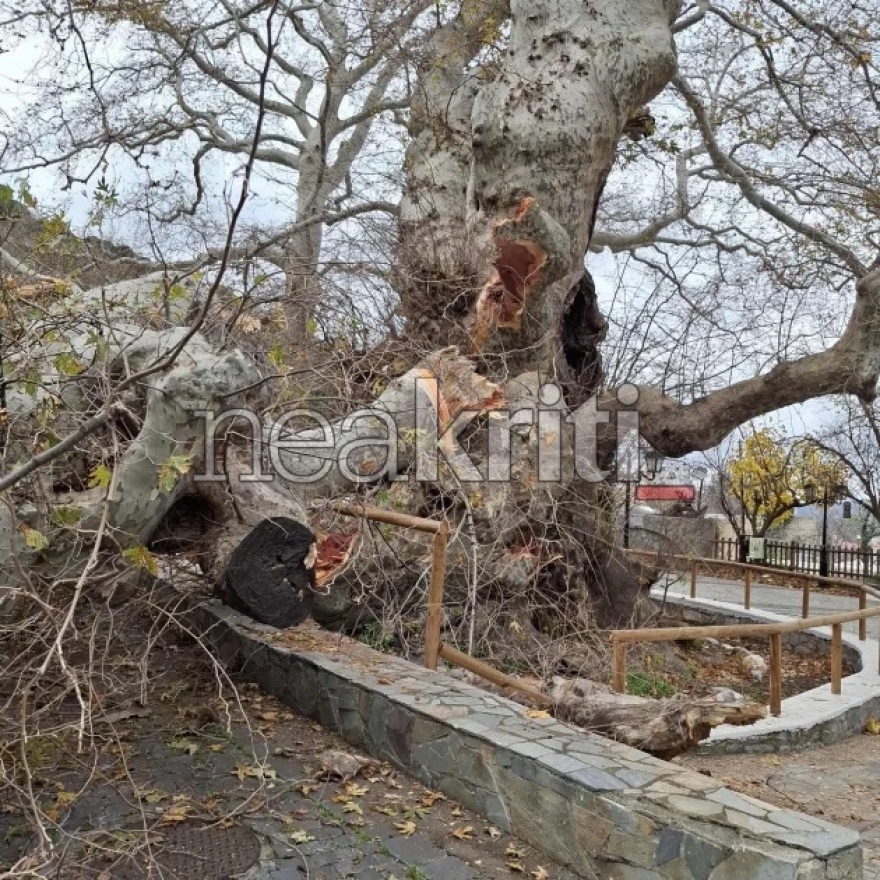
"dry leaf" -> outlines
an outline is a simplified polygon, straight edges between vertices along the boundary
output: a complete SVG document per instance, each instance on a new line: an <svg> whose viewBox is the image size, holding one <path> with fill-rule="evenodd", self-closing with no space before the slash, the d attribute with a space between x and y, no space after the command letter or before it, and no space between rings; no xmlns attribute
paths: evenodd
<svg viewBox="0 0 880 880"><path fill-rule="evenodd" d="M544 867L539 865L535 870L531 872L531 876L535 878L535 880L549 880L549 874Z"/></svg>
<svg viewBox="0 0 880 880"><path fill-rule="evenodd" d="M237 776L241 781L246 778L265 779L277 779L277 773L274 769L257 764L251 765L237 764L231 773Z"/></svg>
<svg viewBox="0 0 880 880"><path fill-rule="evenodd" d="M550 712L546 710L532 709L527 709L524 716L532 719L547 718L551 717Z"/></svg>
<svg viewBox="0 0 880 880"><path fill-rule="evenodd" d="M379 813L381 813L391 817L398 815L398 811L392 807L388 806L384 807L376 805L374 805L373 810Z"/></svg>
<svg viewBox="0 0 880 880"><path fill-rule="evenodd" d="M505 863L509 870L513 872L522 873L525 871L525 866L522 862L518 861L512 861L512 860Z"/></svg>
<svg viewBox="0 0 880 880"><path fill-rule="evenodd" d="M450 811L452 816L458 817L463 815L463 811L460 807L456 805Z"/></svg>
<svg viewBox="0 0 880 880"><path fill-rule="evenodd" d="M514 859L520 859L524 857L526 853L525 850L519 848L514 844L512 843L508 845L505 851L505 855Z"/></svg>
<svg viewBox="0 0 880 880"><path fill-rule="evenodd" d="M193 808L193 804L183 803L179 803L167 808L164 812L160 824L171 824L186 821Z"/></svg>
<svg viewBox="0 0 880 880"><path fill-rule="evenodd" d="M362 807L358 804L354 802L347 802L342 807L342 813L355 813L362 816L363 812Z"/></svg>
<svg viewBox="0 0 880 880"><path fill-rule="evenodd" d="M401 822L395 823L395 828L402 836L410 836L417 830L417 826L415 822L411 820L407 820Z"/></svg>
<svg viewBox="0 0 880 880"><path fill-rule="evenodd" d="M320 786L307 784L303 784L298 786L297 787L297 791L304 796L308 796L311 792L319 790Z"/></svg>
<svg viewBox="0 0 880 880"><path fill-rule="evenodd" d="M496 827L492 826L486 828L486 833L494 840L499 839L502 835L502 831Z"/></svg>
<svg viewBox="0 0 880 880"><path fill-rule="evenodd" d="M880 735L880 721L870 716L866 724L866 733L873 735Z"/></svg>
<svg viewBox="0 0 880 880"><path fill-rule="evenodd" d="M431 807L437 801L446 799L444 795L438 792L432 792L430 791L425 794L420 803L421 806L426 807Z"/></svg>
<svg viewBox="0 0 880 880"><path fill-rule="evenodd" d="M274 722L278 720L278 712L274 711L267 711L265 712L259 712L257 717L264 721L270 722Z"/></svg>
<svg viewBox="0 0 880 880"><path fill-rule="evenodd" d="M452 836L460 840L469 840L473 838L473 826L466 826L451 831Z"/></svg>
<svg viewBox="0 0 880 880"><path fill-rule="evenodd" d="M177 750L183 751L190 755L195 755L199 749L199 745L196 743L186 739L176 739L167 743L167 747Z"/></svg>
<svg viewBox="0 0 880 880"><path fill-rule="evenodd" d="M303 844L316 840L313 836L309 835L305 830L299 829L290 833L289 837L294 844Z"/></svg>
<svg viewBox="0 0 880 880"><path fill-rule="evenodd" d="M367 794L369 789L366 787L361 786L353 782L348 782L345 787L345 792L350 796L355 797L359 797Z"/></svg>

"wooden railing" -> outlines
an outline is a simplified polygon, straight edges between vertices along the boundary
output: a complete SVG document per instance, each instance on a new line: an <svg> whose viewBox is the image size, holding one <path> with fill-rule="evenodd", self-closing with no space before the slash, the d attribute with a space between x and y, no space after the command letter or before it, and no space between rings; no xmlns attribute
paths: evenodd
<svg viewBox="0 0 880 880"><path fill-rule="evenodd" d="M428 592L425 631L425 667L436 671L439 656L447 546L449 527L447 520L434 520L386 510L381 508L352 504L338 503L330 505L330 509L347 516L362 518L433 534L430 578Z"/></svg>
<svg viewBox="0 0 880 880"><path fill-rule="evenodd" d="M880 592L858 582L803 573L786 572L785 577L803 579L801 610L801 618L777 623L678 627L612 631L612 689L623 694L626 688L626 650L629 643L673 641L707 638L750 638L767 636L769 640L769 668L770 710L773 715L781 714L782 649L782 634L827 626L832 628L830 676L832 694L840 694L842 677L842 627L844 623L858 621L858 636L861 641L867 640L867 619L880 615L880 607L867 608L868 595L880 598ZM666 564L671 561L684 561L690 573L690 598L698 599L698 575L701 567L735 568L743 572L743 607L750 609L752 581L755 575L770 574L779 577L779 570L753 564L668 554L659 555L651 551L630 550L631 555L649 556ZM811 588L814 584L850 590L858 594L859 610L809 618Z"/></svg>
<svg viewBox="0 0 880 880"><path fill-rule="evenodd" d="M433 534L432 555L428 593L425 629L425 667L437 670L438 658L478 675L500 687L515 690L526 696L539 705L552 705L551 698L485 663L440 641L444 590L444 584L449 526L447 521L423 518L375 507L344 503L330 504L328 508L340 514L389 524Z"/></svg>

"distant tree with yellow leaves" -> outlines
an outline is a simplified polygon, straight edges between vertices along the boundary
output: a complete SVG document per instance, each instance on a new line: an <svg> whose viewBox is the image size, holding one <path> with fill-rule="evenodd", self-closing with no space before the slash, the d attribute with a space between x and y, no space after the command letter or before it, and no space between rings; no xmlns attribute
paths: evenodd
<svg viewBox="0 0 880 880"><path fill-rule="evenodd" d="M770 427L751 430L722 463L720 471L721 506L739 538L744 535L765 536L771 528L782 526L793 517L795 509L821 500L827 495L829 503L837 502L844 495L848 472L839 459L810 439L790 439Z"/></svg>

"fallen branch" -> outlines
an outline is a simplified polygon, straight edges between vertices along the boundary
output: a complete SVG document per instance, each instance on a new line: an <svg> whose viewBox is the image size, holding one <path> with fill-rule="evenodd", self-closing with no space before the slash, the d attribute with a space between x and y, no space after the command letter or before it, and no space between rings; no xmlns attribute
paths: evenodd
<svg viewBox="0 0 880 880"><path fill-rule="evenodd" d="M712 729L722 724L745 726L766 717L766 708L756 702L721 700L711 697L697 698L682 696L659 700L613 693L606 686L584 679L567 679L556 677L550 693L556 705L555 717L647 752L660 758L669 759L686 751L708 737Z"/></svg>

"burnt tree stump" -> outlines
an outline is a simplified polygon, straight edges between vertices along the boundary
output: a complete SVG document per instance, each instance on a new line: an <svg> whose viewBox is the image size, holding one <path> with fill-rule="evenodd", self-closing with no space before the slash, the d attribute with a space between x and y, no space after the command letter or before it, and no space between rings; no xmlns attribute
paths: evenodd
<svg viewBox="0 0 880 880"><path fill-rule="evenodd" d="M259 622L280 628L295 626L310 616L314 600L316 540L311 530L301 523L286 517L276 517L264 520L247 535L231 554L226 568L225 579L229 602Z"/></svg>

